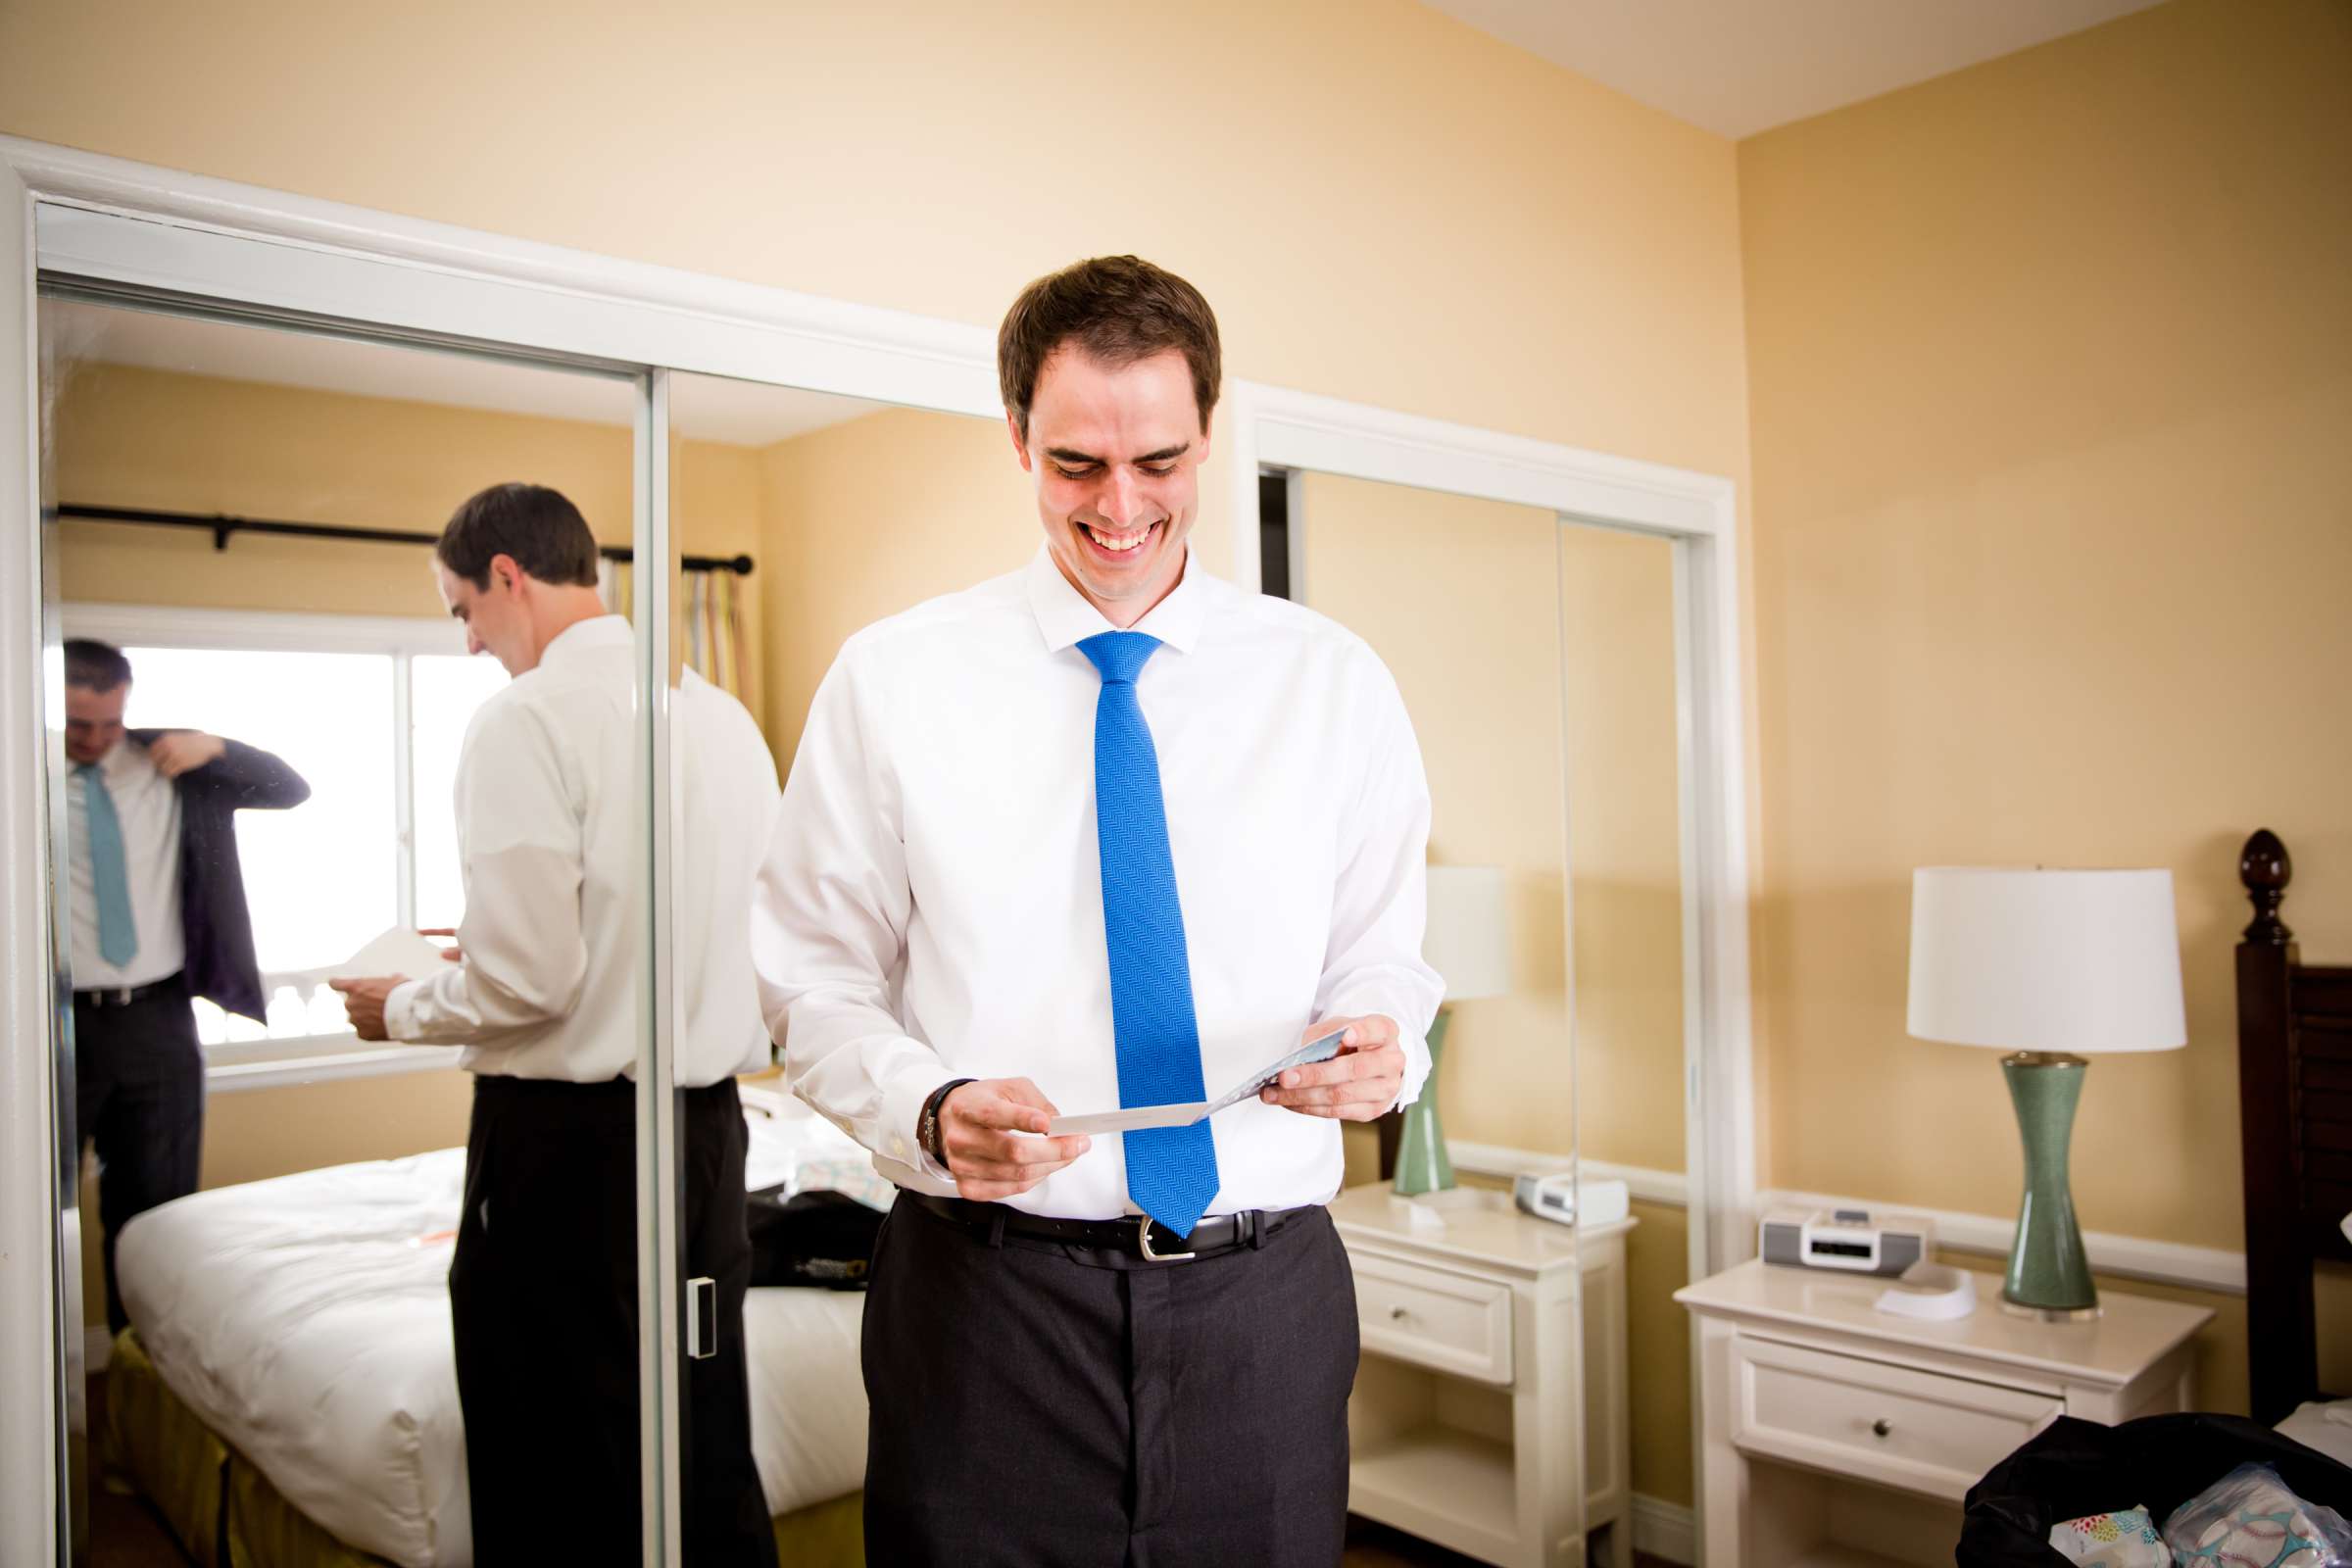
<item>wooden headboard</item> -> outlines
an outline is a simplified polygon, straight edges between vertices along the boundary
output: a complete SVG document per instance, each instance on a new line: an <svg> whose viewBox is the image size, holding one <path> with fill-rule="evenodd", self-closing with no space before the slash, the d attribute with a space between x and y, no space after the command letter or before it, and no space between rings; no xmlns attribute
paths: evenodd
<svg viewBox="0 0 2352 1568"><path fill-rule="evenodd" d="M2278 911L2293 870L2282 841L2266 828L2251 835L2241 855L2240 875L2255 911L2236 951L2236 966L2252 1416L2265 1424L2276 1423L2303 1400L2327 1396L2318 1388L2314 1263L2324 1258L2352 1262L2352 1244L2338 1227L2352 1207L2352 967L2305 964Z"/></svg>

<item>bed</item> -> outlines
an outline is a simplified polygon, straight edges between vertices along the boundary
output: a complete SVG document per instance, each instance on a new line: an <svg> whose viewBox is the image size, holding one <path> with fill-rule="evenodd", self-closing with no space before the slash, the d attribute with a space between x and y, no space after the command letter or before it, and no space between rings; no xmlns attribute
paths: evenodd
<svg viewBox="0 0 2352 1568"><path fill-rule="evenodd" d="M109 1371L109 1432L115 1458L157 1505L201 1564L291 1568L390 1563L406 1568L454 1568L471 1561L468 1498L445 1283L462 1190L465 1151L452 1148L404 1159L339 1166L201 1193L139 1216L119 1241L118 1275L135 1328L122 1338ZM745 1308L755 1459L789 1562L858 1562L866 1411L858 1356L862 1293L755 1288ZM856 1144L779 1094L747 1086L748 1186L834 1187L874 1201L888 1193Z"/></svg>
<svg viewBox="0 0 2352 1568"><path fill-rule="evenodd" d="M2323 1261L2352 1263L2352 967L2305 963L2279 912L2293 870L2283 842L2266 828L2251 835L2241 854L2240 876L2255 912L2236 950L2251 1413L2296 1440L2352 1465L2352 1402L2320 1389L2314 1270Z"/></svg>

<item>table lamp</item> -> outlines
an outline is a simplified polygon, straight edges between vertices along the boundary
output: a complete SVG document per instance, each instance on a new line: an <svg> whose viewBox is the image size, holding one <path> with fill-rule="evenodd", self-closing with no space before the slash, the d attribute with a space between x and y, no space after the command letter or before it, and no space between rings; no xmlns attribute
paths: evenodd
<svg viewBox="0 0 2352 1568"><path fill-rule="evenodd" d="M1511 989L1504 872L1497 866L1432 866L1427 872L1427 924L1422 956L1446 980L1446 998L1426 1036L1432 1068L1417 1100L1402 1110L1403 1124L1394 1181L1395 1193L1406 1197L1455 1186L1438 1107L1438 1066L1453 1002L1504 995Z"/></svg>
<svg viewBox="0 0 2352 1568"><path fill-rule="evenodd" d="M1918 1039L2009 1050L2002 1062L2025 1147L2024 1196L2003 1290L2006 1310L2056 1322L2095 1317L2099 1310L2068 1185L2068 1145L2089 1054L2169 1051L2186 1043L2171 871L2162 869L2091 870L1930 867L1914 870L1907 1032Z"/></svg>

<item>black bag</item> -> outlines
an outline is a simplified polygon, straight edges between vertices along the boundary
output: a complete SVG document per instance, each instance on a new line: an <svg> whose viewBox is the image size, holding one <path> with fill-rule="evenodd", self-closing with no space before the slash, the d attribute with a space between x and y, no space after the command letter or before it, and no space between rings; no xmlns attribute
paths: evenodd
<svg viewBox="0 0 2352 1568"><path fill-rule="evenodd" d="M882 1213L839 1192L815 1189L785 1198L786 1187L781 1185L747 1194L747 1217L753 1255L751 1286L802 1286L843 1290L864 1288L875 1242L885 1218Z"/></svg>
<svg viewBox="0 0 2352 1568"><path fill-rule="evenodd" d="M2170 1514L2243 1462L2271 1465L2289 1489L2306 1500L2343 1510L2352 1506L2352 1468L2247 1419L2223 1414L2192 1412L2146 1417L2112 1427L2062 1416L1993 1468L1967 1494L1962 1534L1956 1555L1960 1568L2073 1568L2068 1559L2047 1544L2051 1526L2092 1514L2144 1506L2160 1531Z"/></svg>

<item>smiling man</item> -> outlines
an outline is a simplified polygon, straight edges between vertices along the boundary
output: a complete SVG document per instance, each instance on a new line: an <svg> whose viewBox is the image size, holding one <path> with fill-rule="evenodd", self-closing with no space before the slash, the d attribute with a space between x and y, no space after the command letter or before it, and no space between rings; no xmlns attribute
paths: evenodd
<svg viewBox="0 0 2352 1568"><path fill-rule="evenodd" d="M1197 289L1147 262L1094 259L1036 281L1015 302L999 334L999 368L1013 454L1034 479L1044 546L1026 568L877 623L849 640L815 697L755 904L754 959L794 1091L867 1146L902 1191L878 1243L863 1325L871 1411L865 1509L868 1557L893 1564L1332 1564L1341 1554L1347 1489L1346 1404L1358 1355L1350 1271L1324 1206L1342 1180L1340 1119L1370 1119L1419 1093L1441 983L1420 957L1429 801L1418 750L1393 679L1360 639L1300 606L1244 593L1201 570L1189 548L1221 371L1216 321ZM1346 1050L1202 1123L1098 1137L1050 1135L1055 1114L1205 1100L1311 1034L1339 1028Z"/></svg>

